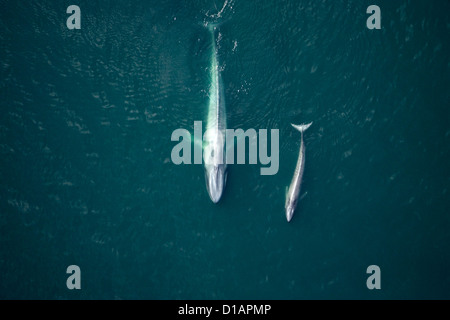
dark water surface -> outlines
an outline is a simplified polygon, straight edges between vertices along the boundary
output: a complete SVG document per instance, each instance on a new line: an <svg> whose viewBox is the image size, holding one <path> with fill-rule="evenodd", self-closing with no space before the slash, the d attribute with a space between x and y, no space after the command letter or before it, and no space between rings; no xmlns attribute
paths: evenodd
<svg viewBox="0 0 450 320"><path fill-rule="evenodd" d="M73 3L44 0L40 1L0 1L0 299L405 299L450 298L450 217L449 213L450 101L450 1L235 1L152 1L77 1ZM194 120L205 120L208 102L210 37L203 23L219 20L218 47L230 128L280 129L279 172L272 176L260 176L261 165L231 165L226 190L220 203L214 206L207 193L202 165L173 165L171 158L173 129L185 128L192 132ZM311 122L315 122L305 134L306 164L301 202L292 221L287 224L284 212L285 188L290 182L297 159L300 136L289 124ZM381 8L382 30L366 29L367 7L375 3ZM66 289L66 267L77 264L81 270L81 290ZM71 3L81 7L81 30L68 30L66 9ZM368 290L366 268L377 264L381 270L381 290Z"/></svg>

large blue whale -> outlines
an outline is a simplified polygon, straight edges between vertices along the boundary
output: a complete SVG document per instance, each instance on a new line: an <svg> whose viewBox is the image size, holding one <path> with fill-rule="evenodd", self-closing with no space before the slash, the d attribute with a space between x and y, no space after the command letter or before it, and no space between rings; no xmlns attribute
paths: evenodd
<svg viewBox="0 0 450 320"><path fill-rule="evenodd" d="M219 202L223 193L225 187L227 175L227 167L225 159L225 146L226 118L226 114L223 85L219 68L215 34L217 27L215 24L209 24L208 28L211 34L212 42L211 57L209 70L210 74L209 101L206 128L205 134L203 138L203 155L205 171L206 185L211 200L215 203Z"/></svg>

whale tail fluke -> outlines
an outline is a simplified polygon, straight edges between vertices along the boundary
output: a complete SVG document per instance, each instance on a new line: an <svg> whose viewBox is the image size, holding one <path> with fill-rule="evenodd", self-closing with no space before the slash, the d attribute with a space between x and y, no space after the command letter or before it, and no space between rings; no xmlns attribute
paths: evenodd
<svg viewBox="0 0 450 320"><path fill-rule="evenodd" d="M303 132L307 130L312 124L312 122L311 122L307 124L297 125L291 123L292 126L303 134Z"/></svg>
<svg viewBox="0 0 450 320"><path fill-rule="evenodd" d="M211 23L206 23L205 25L209 31L213 33L222 23L223 22L217 23L219 22L209 22Z"/></svg>
<svg viewBox="0 0 450 320"><path fill-rule="evenodd" d="M230 20L229 18L227 19L222 19L219 21L217 21L203 22L203 26L207 28L211 33L214 33L220 27L224 24Z"/></svg>

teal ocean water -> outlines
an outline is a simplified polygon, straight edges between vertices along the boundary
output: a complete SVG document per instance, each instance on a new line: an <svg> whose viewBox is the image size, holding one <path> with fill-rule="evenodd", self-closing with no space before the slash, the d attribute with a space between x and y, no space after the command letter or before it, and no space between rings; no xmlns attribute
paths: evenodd
<svg viewBox="0 0 450 320"><path fill-rule="evenodd" d="M274 1L205 0L183 1L41 1L0 1L0 299L450 299L450 217L449 213L450 153L450 1ZM229 128L279 129L279 172L271 176L260 176L261 164L230 165L226 189L220 202L213 205L206 190L203 165L176 165L171 162L172 131L182 127L192 132L194 121L207 118L211 38L204 22L222 21L217 34L217 49L224 88ZM314 123L304 136L307 151L301 201L290 224L284 214L285 192L294 172L301 136L289 123ZM374 4L381 8L381 30L366 28L367 6ZM68 30L66 8L73 3L81 8L81 29ZM81 290L68 290L66 268L75 264L81 269ZM381 270L381 290L368 290L366 268L376 264Z"/></svg>

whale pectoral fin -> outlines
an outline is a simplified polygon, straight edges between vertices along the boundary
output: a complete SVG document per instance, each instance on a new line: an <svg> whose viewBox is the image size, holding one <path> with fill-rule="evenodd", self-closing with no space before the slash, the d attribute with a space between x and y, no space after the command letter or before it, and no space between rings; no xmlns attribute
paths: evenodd
<svg viewBox="0 0 450 320"><path fill-rule="evenodd" d="M299 201L300 201L309 193L307 191L300 197Z"/></svg>
<svg viewBox="0 0 450 320"><path fill-rule="evenodd" d="M286 186L285 191L285 207L287 206L288 200L288 196L289 188L290 187Z"/></svg>

